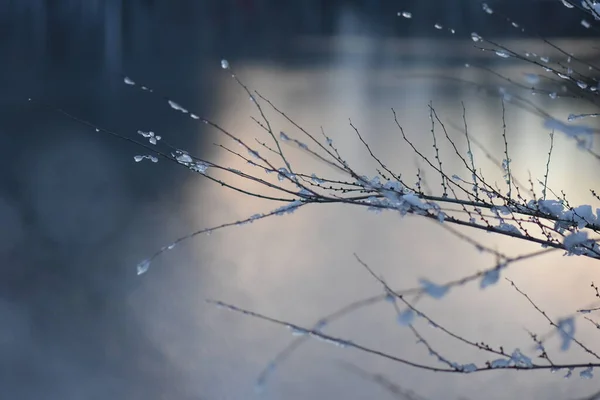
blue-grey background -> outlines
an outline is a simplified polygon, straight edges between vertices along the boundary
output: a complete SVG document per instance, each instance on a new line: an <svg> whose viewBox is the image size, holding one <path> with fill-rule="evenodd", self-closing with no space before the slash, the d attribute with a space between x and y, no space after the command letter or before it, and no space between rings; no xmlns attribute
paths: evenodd
<svg viewBox="0 0 600 400"><path fill-rule="evenodd" d="M359 296L377 293L379 289L357 266L326 272L329 261L352 264L352 250L390 254L398 248L370 234L353 241L335 230L357 231L352 218L342 214L343 224L311 215L286 227L277 220L264 231L225 232L200 239L165 256L147 276L136 277L135 264L161 246L192 230L254 213L243 198L225 198L225 190L171 164L133 163L133 155L145 153L132 145L86 128L27 98L65 109L82 118L134 138L138 129L153 131L202 158L218 157L217 135L170 110L160 98L148 96L121 83L123 73L232 128L255 129L247 117L253 112L244 95L220 68L220 58L227 58L240 74L314 128L336 119L345 130L347 117L355 117L374 129L391 105L419 103L427 127L426 103L430 100L449 102L464 92L459 86L429 85L399 82L405 68L417 73L429 68L434 75L458 69L478 55L468 51L471 31L516 43L533 35L520 33L499 19L487 18L478 1L282 0L85 0L0 0L0 399L254 399L253 378L290 337L285 332L207 307L202 300L214 296L307 323ZM263 397L283 399L384 398L387 394L371 382L360 380L334 362L341 354L319 344L279 373ZM540 398L562 398L585 392L590 386L574 386L546 376L539 384L512 374L490 384L491 378L447 378L379 365L375 372L389 372L389 378L434 398L478 397L480 384L518 391L520 382ZM536 32L577 45L595 34L579 25L580 15L556 1L505 1L488 2ZM375 344L388 342L358 319L339 333L355 332ZM431 254L455 252L426 245L430 256L405 256L416 263L436 262ZM480 329L488 335L504 323L492 320ZM396 15L404 9L415 16L409 21ZM305 251L323 255L307 263ZM392 140L370 134L381 146ZM484 398L506 398L507 393L497 392ZM389 257L374 257L382 268ZM572 289L588 287L585 278ZM443 23L444 31L433 29L433 23ZM455 41L445 27L456 28ZM373 367L360 357L351 361ZM287 252L277 253L280 240ZM297 277L299 265L307 275ZM487 109L491 119L498 109ZM250 242L259 235L264 242Z"/></svg>

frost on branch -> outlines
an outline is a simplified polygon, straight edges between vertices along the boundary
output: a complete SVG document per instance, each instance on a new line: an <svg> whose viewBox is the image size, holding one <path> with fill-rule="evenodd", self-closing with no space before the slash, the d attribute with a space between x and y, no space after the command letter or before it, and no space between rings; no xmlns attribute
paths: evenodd
<svg viewBox="0 0 600 400"><path fill-rule="evenodd" d="M447 294L450 289L450 287L446 285L441 285L435 284L426 279L421 279L421 284L425 293L431 297L437 299L441 299Z"/></svg>
<svg viewBox="0 0 600 400"><path fill-rule="evenodd" d="M575 332L575 322L573 317L569 317L558 322L557 331L558 329L561 339L561 350L566 352L569 348Z"/></svg>

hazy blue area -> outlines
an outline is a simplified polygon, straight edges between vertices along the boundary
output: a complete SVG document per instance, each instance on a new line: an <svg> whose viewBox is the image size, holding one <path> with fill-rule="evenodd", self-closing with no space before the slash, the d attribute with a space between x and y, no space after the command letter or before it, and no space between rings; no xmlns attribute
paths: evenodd
<svg viewBox="0 0 600 400"><path fill-rule="evenodd" d="M505 23L495 25L484 19L479 2L464 0L441 1L325 0L211 0L84 0L0 0L0 227L0 398L25 400L126 399L239 399L252 397L252 379L277 348L228 383L225 376L211 377L211 364L236 365L245 354L224 347L217 353L202 349L194 353L196 366L180 361L147 334L148 324L135 305L150 297L155 305L176 297L203 296L203 291L224 284L203 264L177 268L176 255L161 276L172 292L153 293L135 273L135 263L179 235L201 227L192 213L213 213L200 204L194 210L186 186L197 177L171 165L134 164L132 156L140 152L132 145L94 131L52 111L43 104L61 108L81 118L135 138L137 129L157 131L181 148L195 149L195 154L206 158L215 152L214 137L199 134L197 125L166 108L161 100L123 85L123 73L212 118L230 114L238 106L219 93L225 79L218 63L224 57L252 77L252 71L273 69L298 73L334 69L342 56L349 66L359 65L366 77L380 66L376 56L364 61L364 52L351 47L345 54L329 52L332 37L367 37L369 43L396 38L409 47L413 40L435 40L442 35L431 27L437 22L456 27L466 41L471 30L511 40L517 36ZM546 35L571 38L589 35L558 2L514 1L494 2L508 14L517 13L528 26ZM299 392L288 375L290 386L282 386L272 398L364 398L374 385L368 382L355 383L361 390L353 391L308 380L301 385L317 388L312 392ZM199 332L172 316L163 323L179 341L183 355L188 344L200 348L221 330L198 312ZM436 52L386 55L385 65L457 67L470 60L462 53L451 49L438 59ZM403 10L427 16L412 24L398 19L397 12ZM382 83L367 91L375 99L389 95ZM325 99L302 97L298 98L326 104ZM162 310L157 315L157 325L168 311ZM213 185L210 194L219 196L220 190ZM229 334L225 331L218 334L223 341ZM323 44L297 46L297 42ZM189 278L199 279L196 287Z"/></svg>

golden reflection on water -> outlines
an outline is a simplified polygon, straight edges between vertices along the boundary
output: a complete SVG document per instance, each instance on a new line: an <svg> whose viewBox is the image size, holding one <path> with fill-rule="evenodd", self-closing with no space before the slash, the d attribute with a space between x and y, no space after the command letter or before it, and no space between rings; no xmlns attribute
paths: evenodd
<svg viewBox="0 0 600 400"><path fill-rule="evenodd" d="M313 205L283 217L275 217L213 235L194 243L198 261L210 256L210 265L204 264L203 297L219 298L272 316L307 325L349 302L381 292L381 288L352 257L355 251L395 288L414 287L422 276L441 283L493 266L495 259L479 253L430 221L388 213L378 215L350 206ZM417 165L425 169L427 183L435 193L440 191L439 178L402 142L389 108L394 107L410 139L429 156L433 156L427 104L432 101L442 120L462 124L461 99L466 105L469 131L500 159L504 158L500 100L466 91L453 93L440 81L421 79L397 79L397 69L363 64L346 65L342 56L327 66L310 70L258 65L235 65L237 74L252 88L257 89L315 136L322 125L351 166L368 176L375 175L375 165L348 124L350 117L379 157L413 183ZM373 357L310 343L292 357L274 377L269 393L275 398L295 398L293 393L314 397L358 398L355 394L380 390L339 369L332 360L343 358L360 364L363 368L387 374L390 379L431 398L485 397L495 399L514 397L561 398L589 392L591 383L575 378L567 382L548 372L482 374L470 376L437 375L408 369ZM550 331L547 322L504 280L482 292L475 283L453 290L443 301L423 300L419 306L442 324L474 340L481 340L493 345L504 344L506 349L520 348L533 356L528 330L542 334ZM211 320L210 334L202 340L206 359L221 359L210 371L215 376L243 370L244 377L231 378L237 384L222 390L234 399L249 391L254 376L291 337L285 330L239 315L228 316L201 306L199 325ZM513 265L503 273L531 296L554 319L594 302L591 282L598 279L597 261L555 253ZM332 332L368 345L417 360L429 360L426 350L406 331L394 325L394 311L384 304L359 311L331 326ZM508 105L506 118L513 173L526 184L529 170L534 178L543 178L550 140L540 118ZM584 155L572 141L556 133L548 186L565 191L573 204L594 204L588 189L598 187L598 161ZM187 187L190 204L202 204L193 210L196 227L214 225L278 208L280 204L250 197L207 183ZM220 91L221 110L216 121L249 142L256 136L269 143L270 139L248 116L260 116L240 88L231 79L224 79ZM440 351L462 363L482 359L424 325L420 327ZM510 255L537 250L539 246L489 234L462 230ZM286 146L285 150L297 171L335 176L332 170L307 155ZM468 178L438 126L437 131L445 169ZM230 153L215 150L210 159L218 164L249 171L250 167ZM489 179L503 185L502 173L475 150L476 161ZM582 319L578 319L579 338L594 348L599 332ZM560 354L557 339L546 344L559 361L587 359L579 349ZM266 107L275 128L307 142L297 131ZM545 102L557 118L564 118L573 110ZM265 190L255 182L232 180L239 186L260 192ZM459 131L449 131L463 150L465 144ZM445 71L468 77L463 67ZM231 364L231 351L244 360ZM239 148L221 137L218 142Z"/></svg>

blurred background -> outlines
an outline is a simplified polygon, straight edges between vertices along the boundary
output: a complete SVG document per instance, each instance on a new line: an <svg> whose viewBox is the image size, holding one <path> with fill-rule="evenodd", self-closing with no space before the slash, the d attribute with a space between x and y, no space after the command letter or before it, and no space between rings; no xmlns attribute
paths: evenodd
<svg viewBox="0 0 600 400"><path fill-rule="evenodd" d="M350 117L387 164L413 177L420 162L401 142L389 108L394 107L415 143L430 150L429 101L447 121L462 124L461 100L466 104L470 132L502 159L500 99L450 78L468 79L498 89L492 75L464 64L483 66L520 79L530 66L473 49L472 31L512 47L552 55L556 51L535 39L537 33L550 38L589 62L598 62L597 31L581 26L582 12L565 8L561 1L507 0L487 3L529 30L524 33L499 16L484 13L480 1L283 0L0 0L0 261L0 383L2 399L336 399L392 398L380 386L341 367L340 360L358 365L431 399L575 398L595 390L594 381L568 380L546 372L441 376L311 341L276 370L261 395L253 390L258 374L293 337L281 328L205 305L204 298L216 298L305 325L350 302L382 292L351 255L355 251L397 288L412 287L424 276L440 282L490 267L495 262L427 221L333 206L306 208L291 215L201 236L158 258L147 275L136 276L135 265L159 248L192 231L274 209L280 205L242 196L170 163L135 163L132 157L145 151L75 122L26 99L33 98L130 137L142 139L137 130L151 130L192 154L221 164L248 168L212 143L229 143L221 135L171 110L163 99L123 85L123 74L170 97L245 139L263 135L250 118L257 111L219 63L225 57L246 84L260 91L313 133L323 125L352 166L373 177L374 165L347 123ZM423 302L426 310L452 328L474 340L532 350L526 329L544 334L548 325L505 281L482 293L476 284L456 291L442 302ZM589 285L598 275L591 261L557 255L514 266L509 275L556 318L594 301ZM395 325L393 310L386 304L360 310L332 325L331 332L414 360L428 360L427 351L406 331ZM540 117L508 105L507 118L514 173L543 177L549 141ZM570 139L557 135L549 184L568 193L573 204L590 203L588 188L598 188L598 160L585 156ZM589 105L526 94L559 120ZM478 359L469 349L461 349L435 332L429 332L439 347L463 363ZM330 172L313 159L292 151L291 160L307 172ZM514 254L536 248L492 236L482 239ZM559 354L557 340L547 345L565 360L588 360L580 350ZM295 136L301 135L270 110L276 128ZM597 344L597 331L581 321L582 338ZM442 145L449 169L461 170L448 145ZM480 156L481 167L502 183L501 172ZM431 170L425 179L433 189L440 186ZM412 12L412 19L397 16L402 11Z"/></svg>

